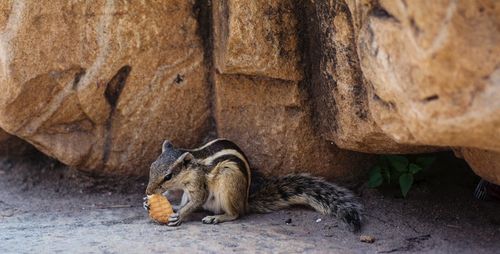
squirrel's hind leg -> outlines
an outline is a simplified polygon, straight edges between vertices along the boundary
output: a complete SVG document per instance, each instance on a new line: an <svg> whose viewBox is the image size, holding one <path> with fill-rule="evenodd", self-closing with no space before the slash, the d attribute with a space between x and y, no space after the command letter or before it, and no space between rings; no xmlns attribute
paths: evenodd
<svg viewBox="0 0 500 254"><path fill-rule="evenodd" d="M205 205L206 209L215 213L216 215L204 217L201 221L206 224L215 224L234 220L236 219L245 213L247 205L247 183L245 178L239 169L230 167L227 167L220 171L215 180L210 187L211 194L208 199Z"/></svg>

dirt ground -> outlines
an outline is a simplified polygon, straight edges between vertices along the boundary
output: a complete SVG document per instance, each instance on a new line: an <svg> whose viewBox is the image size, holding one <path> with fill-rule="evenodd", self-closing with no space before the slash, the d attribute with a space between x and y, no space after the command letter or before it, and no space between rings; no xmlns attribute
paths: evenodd
<svg viewBox="0 0 500 254"><path fill-rule="evenodd" d="M202 214L195 214L191 220L176 228L171 228L151 222L142 206L142 199L147 179L128 179L91 177L39 156L15 159L0 158L0 253L226 253L230 252L249 253L500 253L500 203L493 201L477 201L472 198L472 192L478 178L473 175L463 162L444 156L431 169L426 171L405 200L393 189L380 190L368 189L363 184L354 188L360 195L365 208L365 222L361 233L353 234L341 228L336 220L306 209L296 209L267 214L253 214L234 222L217 225L205 225L201 223ZM377 240L373 243L359 242L360 235L371 235Z"/></svg>

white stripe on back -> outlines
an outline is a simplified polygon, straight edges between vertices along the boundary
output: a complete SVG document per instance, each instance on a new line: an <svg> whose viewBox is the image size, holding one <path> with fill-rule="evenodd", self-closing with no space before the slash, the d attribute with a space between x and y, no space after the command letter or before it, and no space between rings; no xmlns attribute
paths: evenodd
<svg viewBox="0 0 500 254"><path fill-rule="evenodd" d="M208 165L212 164L216 159L226 155L232 155L237 157L243 161L245 165L247 173L250 170L249 165L247 161L241 153L236 150L232 149L224 149L220 151L219 151L212 155L208 157L203 160L202 161L203 164Z"/></svg>
<svg viewBox="0 0 500 254"><path fill-rule="evenodd" d="M204 149L216 142L223 140L226 140L224 139L216 139L214 140L213 140L207 143L201 147L193 149L187 150L190 151L199 151Z"/></svg>

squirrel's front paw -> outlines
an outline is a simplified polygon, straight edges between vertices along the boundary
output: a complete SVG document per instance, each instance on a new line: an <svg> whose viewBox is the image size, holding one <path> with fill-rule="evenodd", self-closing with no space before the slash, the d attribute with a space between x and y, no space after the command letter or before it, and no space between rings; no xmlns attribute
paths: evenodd
<svg viewBox="0 0 500 254"><path fill-rule="evenodd" d="M148 211L150 210L150 208L148 202L148 197L144 197L143 200L144 200L143 204L143 208Z"/></svg>
<svg viewBox="0 0 500 254"><path fill-rule="evenodd" d="M179 226L182 222L181 216L177 213L174 213L170 215L168 220L168 224L166 225L171 226Z"/></svg>

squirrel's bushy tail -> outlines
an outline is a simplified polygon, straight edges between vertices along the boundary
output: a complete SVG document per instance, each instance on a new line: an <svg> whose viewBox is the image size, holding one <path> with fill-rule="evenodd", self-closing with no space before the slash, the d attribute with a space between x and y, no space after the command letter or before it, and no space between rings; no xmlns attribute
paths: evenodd
<svg viewBox="0 0 500 254"><path fill-rule="evenodd" d="M362 206L356 199L352 192L342 187L326 181L322 178L310 176L306 174L293 174L280 177L265 178L259 175L252 176L252 184L249 197L250 212L265 213L278 210L289 207L293 205L308 205L323 214L335 216L348 226L351 231L358 231L361 226L361 212Z"/></svg>

